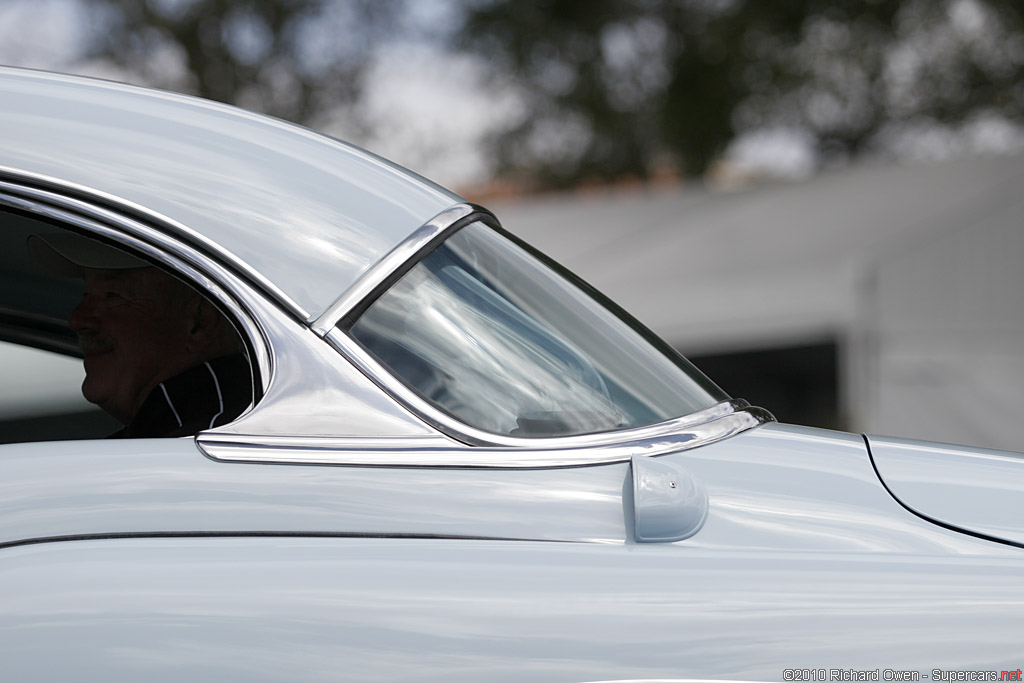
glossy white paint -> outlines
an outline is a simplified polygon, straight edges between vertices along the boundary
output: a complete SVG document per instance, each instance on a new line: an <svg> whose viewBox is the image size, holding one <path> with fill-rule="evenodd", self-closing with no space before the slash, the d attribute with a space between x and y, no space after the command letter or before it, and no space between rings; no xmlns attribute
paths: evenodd
<svg viewBox="0 0 1024 683"><path fill-rule="evenodd" d="M725 441L662 459L683 467L707 487L710 512L699 533L676 543L637 544L626 538L621 494L629 478L625 464L538 471L267 466L205 462L184 440L169 442L163 455L85 456L112 469L89 476L87 464L68 470L65 490L51 488L55 464L75 462L40 448L3 472L2 482L39 457L38 475L4 491L3 500L35 481L37 500L14 499L0 518L35 525L42 501L78 501L80 514L54 509L49 525L118 520L124 528L151 529L157 520L190 519L194 528L297 526L368 532L374 538L117 538L38 543L0 549L0 650L7 676L20 680L283 681L299 669L308 681L571 681L656 679L783 680L786 669L809 668L913 671L929 675L933 669L1015 670L1019 666L1020 634L1024 632L1024 575L1020 550L935 526L904 509L880 486L859 437L781 425L767 425ZM493 540L437 538L434 533L489 529ZM495 533L522 538L524 530L563 542L496 540Z"/></svg>
<svg viewBox="0 0 1024 683"><path fill-rule="evenodd" d="M784 555L759 549L688 549L675 545L622 546L420 539L143 539L86 541L12 548L0 566L0 646L5 674L13 680L52 681L80 680L174 682L355 681L569 683L591 680L657 678L782 681L786 669L807 668L914 671L926 675L933 670L1016 670L1020 665L1020 638L1024 605L1018 562L1001 558L883 554Z"/></svg>
<svg viewBox="0 0 1024 683"><path fill-rule="evenodd" d="M325 533L369 535L474 536L508 539L625 543L633 542L633 479L628 462L552 469L487 469L256 464L216 462L202 456L191 439L141 441L101 441L0 445L0 544L16 544L27 540L103 534L162 533ZM754 548L821 553L1001 554L1021 558L1021 551L944 529L908 512L889 496L873 471L863 440L852 435L771 423L715 444L656 458L668 469L685 470L707 493L708 507L703 527L681 543L686 547Z"/></svg>
<svg viewBox="0 0 1024 683"><path fill-rule="evenodd" d="M70 189L135 210L178 238L195 243L258 281L269 281L284 295L281 303L302 319L315 319L369 268L433 216L461 200L456 195L364 151L300 127L213 102L109 82L0 67L0 175Z"/></svg>
<svg viewBox="0 0 1024 683"><path fill-rule="evenodd" d="M867 438L872 458L882 480L893 495L908 508L928 519L972 532L1011 542L1024 547L1024 454L870 435Z"/></svg>
<svg viewBox="0 0 1024 683"><path fill-rule="evenodd" d="M631 486L627 486L624 496L624 506L627 528L632 518L633 539L637 542L657 543L679 541L698 532L708 513L708 499L705 487L672 458L651 458L643 456L635 456L630 460Z"/></svg>

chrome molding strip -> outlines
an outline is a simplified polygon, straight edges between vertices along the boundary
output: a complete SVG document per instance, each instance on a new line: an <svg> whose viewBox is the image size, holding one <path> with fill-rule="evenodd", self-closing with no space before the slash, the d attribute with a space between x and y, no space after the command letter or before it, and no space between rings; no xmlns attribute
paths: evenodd
<svg viewBox="0 0 1024 683"><path fill-rule="evenodd" d="M0 205L18 209L76 227L123 245L185 276L220 304L242 328L240 332L248 338L255 357L264 393L269 386L274 368L267 335L261 325L239 302L249 299L249 293L237 286L228 291L228 283L236 282L234 274L221 265L186 247L172 237L138 221L84 201L33 188L26 188L0 180ZM215 282L210 276L219 278Z"/></svg>
<svg viewBox="0 0 1024 683"><path fill-rule="evenodd" d="M466 444L483 447L492 446L522 449L555 449L589 447L652 438L673 434L708 422L728 413L744 410L759 411L768 417L765 421L775 421L771 414L758 408L752 408L744 401L727 401L698 412L656 424L624 430L565 437L539 438L524 438L495 434L474 428L439 410L389 373L367 352L346 333L336 328L327 333L326 340L384 391L438 431Z"/></svg>
<svg viewBox="0 0 1024 683"><path fill-rule="evenodd" d="M767 411L749 406L743 401L727 401L694 414L652 426L608 433L546 439L514 439L519 447L487 446L468 448L462 444L445 438L402 439L365 439L286 437L270 438L258 435L224 435L211 432L201 433L197 438L198 446L212 459L233 462L401 467L485 468L547 468L592 465L627 461L634 456L659 456L713 443L774 420Z"/></svg>
<svg viewBox="0 0 1024 683"><path fill-rule="evenodd" d="M203 235L176 221L143 206L100 191L40 174L28 172L0 165L0 191L6 191L19 196L55 203L61 206L87 211L89 215L101 216L132 229L129 224L144 226L143 222L126 220L123 214L110 211L103 207L114 207L115 211L120 211L169 228L170 235L147 228L149 232L161 238L154 240L185 261L190 261L195 252L182 248L181 238L200 245L277 300L280 305L298 320L307 320L311 315L270 281L243 261ZM70 196L85 198L85 202Z"/></svg>
<svg viewBox="0 0 1024 683"><path fill-rule="evenodd" d="M394 272L432 242L440 241L457 222L481 209L468 204L457 204L440 213L418 229L370 268L357 280L322 314L310 324L311 329L319 336L323 337L334 328L344 315L382 283Z"/></svg>
<svg viewBox="0 0 1024 683"><path fill-rule="evenodd" d="M126 532L106 532L37 537L0 542L0 550L15 547L53 543L118 539L156 539L259 538L298 539L321 538L350 539L399 539L456 540L549 543L580 543L581 541L565 541L548 538L510 537L446 534L415 533L320 531L259 531L243 530L203 531L186 530L180 531ZM718 683L743 683L723 681Z"/></svg>

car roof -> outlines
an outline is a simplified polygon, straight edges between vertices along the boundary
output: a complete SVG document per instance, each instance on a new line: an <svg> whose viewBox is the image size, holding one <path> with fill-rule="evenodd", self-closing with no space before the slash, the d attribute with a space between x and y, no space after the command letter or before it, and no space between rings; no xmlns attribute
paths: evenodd
<svg viewBox="0 0 1024 683"><path fill-rule="evenodd" d="M129 209L144 211L160 228L201 245L214 256L263 277L271 284L282 304L297 316L311 322L376 263L429 219L461 201L460 197L408 171L363 150L293 124L202 99L94 79L0 67L0 177L67 187Z"/></svg>

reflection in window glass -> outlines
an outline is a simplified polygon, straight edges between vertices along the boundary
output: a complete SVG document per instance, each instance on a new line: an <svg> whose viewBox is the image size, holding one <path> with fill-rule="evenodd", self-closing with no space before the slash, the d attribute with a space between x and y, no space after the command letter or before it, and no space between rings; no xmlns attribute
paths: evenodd
<svg viewBox="0 0 1024 683"><path fill-rule="evenodd" d="M627 322L517 245L477 222L460 230L416 265L380 297L351 326L350 333L384 366L440 409L474 427L497 434L528 437L575 435L647 425L703 409L726 398L682 359L664 353Z"/></svg>

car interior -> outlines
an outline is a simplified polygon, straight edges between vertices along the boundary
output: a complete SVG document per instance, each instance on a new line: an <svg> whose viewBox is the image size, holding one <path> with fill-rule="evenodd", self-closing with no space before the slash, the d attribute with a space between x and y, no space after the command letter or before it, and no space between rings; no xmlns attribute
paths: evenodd
<svg viewBox="0 0 1024 683"><path fill-rule="evenodd" d="M54 275L41 268L30 255L27 243L30 235L59 233L68 230L59 223L11 209L0 210L0 367L4 380L0 385L0 443L100 438L113 434L122 425L81 396L84 373L76 335L68 325L68 317L82 296L82 282L76 278Z"/></svg>

